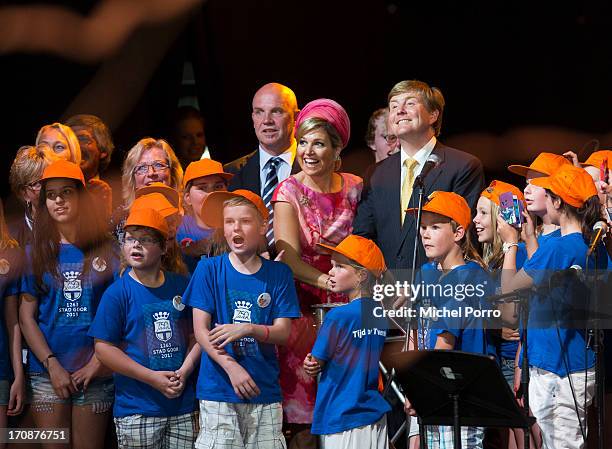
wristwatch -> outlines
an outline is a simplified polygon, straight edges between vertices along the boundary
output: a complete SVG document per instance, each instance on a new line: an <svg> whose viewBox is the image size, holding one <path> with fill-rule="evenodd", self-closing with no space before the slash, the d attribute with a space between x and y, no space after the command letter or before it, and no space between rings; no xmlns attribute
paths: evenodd
<svg viewBox="0 0 612 449"><path fill-rule="evenodd" d="M503 253L505 254L509 251L511 247L517 247L518 249L518 243L514 242L504 242L502 246Z"/></svg>

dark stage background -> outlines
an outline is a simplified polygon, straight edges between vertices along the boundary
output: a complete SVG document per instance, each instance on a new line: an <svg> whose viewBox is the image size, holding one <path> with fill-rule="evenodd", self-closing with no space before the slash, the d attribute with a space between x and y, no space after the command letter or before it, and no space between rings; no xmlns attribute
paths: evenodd
<svg viewBox="0 0 612 449"><path fill-rule="evenodd" d="M0 191L3 197L8 196L8 172L12 158L20 145L33 144L38 127L76 113L89 112L101 116L113 129L117 149L111 166L117 171L127 150L142 136L164 136L169 115L185 91L180 85L184 60L193 62L196 84L188 93L197 96L207 123L207 139L213 158L226 162L257 147L250 116L250 102L256 88L273 80L288 85L296 92L300 106L317 97L330 97L343 104L351 116L353 132L346 155L351 168L369 163L363 139L368 118L373 110L386 104L386 94L396 81L418 78L442 89L447 101L440 140L481 157L490 176L513 181L504 168L511 162L528 162L538 151L580 150L590 139L597 139L603 149L612 146L611 99L611 7L589 2L536 9L531 3L487 2L450 2L313 0L301 2L273 0L242 1L210 0L166 21L139 25L116 47L100 56L73 57L57 51L6 49L0 37L3 136L1 140ZM100 2L53 2L86 17L95 15ZM32 35L44 34L42 28L27 21L23 24ZM68 47L79 43L78 32L65 39ZM22 7L35 4L21 1L4 5ZM112 29L112 20L103 25Z"/></svg>

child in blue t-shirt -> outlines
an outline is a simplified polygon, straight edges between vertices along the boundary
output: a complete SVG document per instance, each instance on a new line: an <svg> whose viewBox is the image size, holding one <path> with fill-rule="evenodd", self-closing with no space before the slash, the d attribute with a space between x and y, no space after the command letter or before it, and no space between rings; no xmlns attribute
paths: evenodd
<svg viewBox="0 0 612 449"><path fill-rule="evenodd" d="M187 277L161 270L169 230L165 219L154 209L144 207L131 211L126 221L122 253L124 263L129 267L117 281L110 286L104 294L89 333L95 340L96 354L102 363L115 372L115 395L114 414L119 448L152 447L191 448L196 437L197 425L194 385L190 378L200 356L200 350L193 337L191 311L181 299L188 282Z"/></svg>
<svg viewBox="0 0 612 449"><path fill-rule="evenodd" d="M417 335L420 349L456 350L467 352L490 355L494 353L494 348L487 338L486 325L486 313L492 312L491 307L485 300L490 293L490 279L482 260L472 245L468 235L472 212L464 198L452 192L435 191L431 194L423 209L420 236L427 257L430 261L421 269L419 286L423 289L417 297L419 323ZM449 426L428 426L426 430L428 449L453 447L453 429ZM461 447L482 448L484 429L480 427L461 427ZM406 399L406 412L412 415L416 414ZM452 316L457 310L461 311L456 318ZM411 433L413 438L416 429L412 428Z"/></svg>
<svg viewBox="0 0 612 449"><path fill-rule="evenodd" d="M323 447L338 449L358 447L364 449L386 448L388 444L386 413L391 409L378 390L378 373L380 357L384 346L387 329L386 319L377 316L375 309L379 306L372 298L373 287L386 269L383 254L373 241L350 234L336 247L318 244L332 252L332 267L329 272L331 291L348 295L350 303L331 310L325 317L312 351L303 362L305 371L314 377L321 373L313 416L311 433L323 435Z"/></svg>
<svg viewBox="0 0 612 449"><path fill-rule="evenodd" d="M196 448L227 447L254 447L274 449L285 448L285 441L282 432L282 399L279 382L279 368L275 345L284 345L290 333L291 319L300 315L292 273L285 264L264 259L257 254L258 247L266 232L268 212L260 197L246 190L231 192L214 192L209 194L202 207L202 218L209 227L222 228L230 250L228 254L200 260L184 296L184 303L193 307L193 319L196 338L203 350L197 387L197 397L200 401L200 432L196 442Z"/></svg>
<svg viewBox="0 0 612 449"><path fill-rule="evenodd" d="M60 159L44 169L37 213L33 226L33 243L26 248L26 263L21 288L19 315L21 328L30 350L28 364L28 388L31 401L31 411L36 427L49 428L67 427L80 430L70 432L71 442L74 448L102 448L113 399L113 386L111 374L94 355L94 341L87 333L105 288L112 283L117 266L110 239L106 234L106 226L85 187L84 175L77 164Z"/></svg>
<svg viewBox="0 0 612 449"><path fill-rule="evenodd" d="M594 391L594 355L592 349L586 346L585 330L567 325L566 318L583 309L588 296L577 281L564 279L552 280L554 272L568 269L574 265L587 269L595 268L591 257L585 266L588 247L589 231L595 222L599 220L601 212L597 191L592 179L583 169L568 165L562 167L551 176L532 179L530 183L546 189L546 207L552 222L560 226L561 237L550 239L538 248L517 273L516 266L516 244L518 240L518 232L498 218L498 231L504 242L513 246L505 253L502 276L502 289L504 293L533 286L550 288L548 293L542 293L530 301L527 356L530 367L530 382L529 387L530 407L541 429L544 448L583 448L585 443L583 437L586 433L586 408L591 403ZM606 268L606 259L601 253L598 258L599 268Z"/></svg>
<svg viewBox="0 0 612 449"><path fill-rule="evenodd" d="M1 202L0 200L0 428L7 428L7 417L19 415L22 411L25 403L25 382L21 351L21 334L18 322L18 298L23 261L23 254L16 242L8 234ZM4 443L0 441L0 448L5 448Z"/></svg>
<svg viewBox="0 0 612 449"><path fill-rule="evenodd" d="M184 192L184 198L185 214L179 227L176 238L181 248L183 258L190 273L193 273L201 256L211 254L212 237L214 229L205 224L200 215L203 202L210 193L216 191L227 191L228 183L234 175L224 172L222 164L216 161L208 159L203 159L192 163L187 166L183 180L185 185Z"/></svg>

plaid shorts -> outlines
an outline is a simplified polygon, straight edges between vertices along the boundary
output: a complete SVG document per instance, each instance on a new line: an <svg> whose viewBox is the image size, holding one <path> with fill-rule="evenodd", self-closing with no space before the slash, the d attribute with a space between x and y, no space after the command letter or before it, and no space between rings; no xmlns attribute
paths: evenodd
<svg viewBox="0 0 612 449"><path fill-rule="evenodd" d="M140 415L136 415L114 418L119 449L192 449L197 433L197 414L195 411L187 414L167 417L151 417Z"/></svg>
<svg viewBox="0 0 612 449"><path fill-rule="evenodd" d="M48 374L44 373L29 373L27 378L28 398L35 408L40 408L40 411L44 411L49 404L71 404L75 406L81 406L90 405L94 408L96 412L103 413L111 409L114 399L114 384L112 378L94 378L90 383L86 391L76 391L69 399L61 399L55 392Z"/></svg>
<svg viewBox="0 0 612 449"><path fill-rule="evenodd" d="M254 404L232 403L200 400L200 431L195 445L195 449L286 449L286 444L282 431L282 408L281 403L262 404Z"/></svg>
<svg viewBox="0 0 612 449"><path fill-rule="evenodd" d="M427 426L426 430L427 434L427 449L453 449L454 445L454 428L451 426ZM461 447L468 449L483 449L484 428L480 427L461 427Z"/></svg>
<svg viewBox="0 0 612 449"><path fill-rule="evenodd" d="M9 400L10 384L8 380L0 380L0 406L4 406L8 405Z"/></svg>

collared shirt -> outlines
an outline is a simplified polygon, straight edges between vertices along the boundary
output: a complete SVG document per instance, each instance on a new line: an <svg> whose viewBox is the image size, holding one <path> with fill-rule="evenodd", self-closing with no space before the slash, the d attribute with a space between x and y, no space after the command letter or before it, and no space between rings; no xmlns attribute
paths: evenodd
<svg viewBox="0 0 612 449"><path fill-rule="evenodd" d="M279 155L283 162L277 167L277 173L279 184L290 176L296 153L297 143L293 138L290 146L286 151ZM260 144L259 149L260 182L260 195L263 195L263 190L267 176L270 168L266 165L271 158L276 157L268 153Z"/></svg>
<svg viewBox="0 0 612 449"><path fill-rule="evenodd" d="M413 178L414 179L421 173L422 169L428 158L431 154L437 142L436 136L432 136L432 138L421 148L420 148L412 158L416 160L417 164L413 169L414 173ZM399 185L400 193L402 190L403 182L406 176L407 170L405 164L404 166L405 161L409 156L400 148L401 160L401 177Z"/></svg>

